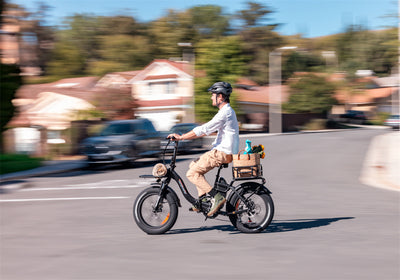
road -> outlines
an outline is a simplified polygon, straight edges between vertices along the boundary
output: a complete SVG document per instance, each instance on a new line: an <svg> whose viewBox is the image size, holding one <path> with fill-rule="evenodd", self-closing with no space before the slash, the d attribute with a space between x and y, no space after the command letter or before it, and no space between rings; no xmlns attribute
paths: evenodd
<svg viewBox="0 0 400 280"><path fill-rule="evenodd" d="M25 183L25 188L0 195L1 225L0 246L0 279L8 280L21 279L59 280L82 279L185 279L337 279L366 280L371 279L396 280L400 278L400 256L399 235L400 231L399 192L371 187L360 183L359 178L366 151L372 138L387 131L361 129L348 131L268 136L248 136L254 144L263 144L266 148L266 158L262 160L265 175L275 203L276 212L273 223L261 234L243 234L235 230L226 217L204 221L204 217L199 214L187 211L189 204L182 200L178 221L169 233L159 236L149 236L140 231L133 221L132 206L134 199L147 184L138 174L150 174L154 162L148 160L137 164L135 168L111 167L28 179ZM188 165L198 154L181 155L177 171L184 176ZM231 178L229 170L224 170L226 178ZM212 181L213 174L207 177Z"/></svg>

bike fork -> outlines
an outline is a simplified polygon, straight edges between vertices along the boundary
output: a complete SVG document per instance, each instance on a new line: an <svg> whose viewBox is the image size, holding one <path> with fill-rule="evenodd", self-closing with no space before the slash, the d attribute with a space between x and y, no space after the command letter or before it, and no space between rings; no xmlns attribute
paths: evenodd
<svg viewBox="0 0 400 280"><path fill-rule="evenodd" d="M159 192L158 197L153 209L154 212L159 212L160 210L160 206L161 208L162 202L161 204L164 194L164 190L166 185L165 182L163 182L159 190Z"/></svg>

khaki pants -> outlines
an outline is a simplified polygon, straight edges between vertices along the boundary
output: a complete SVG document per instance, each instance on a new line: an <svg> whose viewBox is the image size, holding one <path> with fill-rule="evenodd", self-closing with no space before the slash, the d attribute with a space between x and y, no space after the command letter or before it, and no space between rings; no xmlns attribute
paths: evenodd
<svg viewBox="0 0 400 280"><path fill-rule="evenodd" d="M194 161L190 163L189 169L186 175L189 180L196 186L198 191L198 195L200 196L211 191L212 187L205 179L204 174L216 167L217 167L223 164L232 162L232 155L219 151L214 149L208 152L204 153L201 157Z"/></svg>

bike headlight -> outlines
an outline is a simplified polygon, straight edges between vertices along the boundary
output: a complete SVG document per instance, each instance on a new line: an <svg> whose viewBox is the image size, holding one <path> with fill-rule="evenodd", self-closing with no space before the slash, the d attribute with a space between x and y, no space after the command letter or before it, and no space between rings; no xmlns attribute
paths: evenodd
<svg viewBox="0 0 400 280"><path fill-rule="evenodd" d="M167 168L164 164L160 163L157 163L153 168L152 175L157 178L159 178L164 177L167 173Z"/></svg>

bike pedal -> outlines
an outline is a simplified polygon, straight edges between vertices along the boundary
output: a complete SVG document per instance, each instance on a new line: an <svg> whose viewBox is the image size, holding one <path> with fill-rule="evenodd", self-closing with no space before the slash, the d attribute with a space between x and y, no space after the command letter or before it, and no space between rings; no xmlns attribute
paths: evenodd
<svg viewBox="0 0 400 280"><path fill-rule="evenodd" d="M195 212L198 213L201 211L197 209L199 208L194 208L193 206L189 208L190 213L191 212Z"/></svg>

